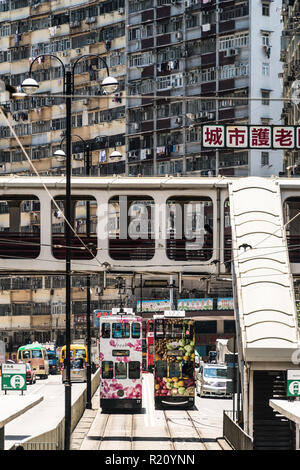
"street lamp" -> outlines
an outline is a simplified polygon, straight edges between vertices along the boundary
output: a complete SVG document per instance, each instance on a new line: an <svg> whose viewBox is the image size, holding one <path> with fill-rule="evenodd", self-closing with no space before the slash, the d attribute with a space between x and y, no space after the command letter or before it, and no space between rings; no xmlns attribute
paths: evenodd
<svg viewBox="0 0 300 470"><path fill-rule="evenodd" d="M86 54L78 58L67 71L62 60L57 56L53 54L40 54L34 58L30 65L29 72L29 78L25 79L22 84L22 90L28 94L33 94L39 87L38 83L32 77L32 68L34 64L41 57L48 57L53 58L59 61L63 71L63 94L65 95L66 113L66 197L65 220L65 235L66 257L65 277L66 279L66 369L65 392L65 433L64 450L70 450L71 424L71 371L70 354L71 332L71 251L70 247L71 241L70 221L71 219L71 159L71 113L72 97L74 94L75 69L79 61L85 58L92 57L100 59L106 68L107 76L102 82L101 85L105 94L111 93L116 91L118 87L118 83L116 79L109 76L109 70L106 62L99 54Z"/></svg>
<svg viewBox="0 0 300 470"><path fill-rule="evenodd" d="M91 394L91 335L90 312L91 297L90 292L90 276L88 273L87 277L86 294L87 294L86 301L87 308L86 311L86 333L87 355L87 361L86 365L87 379L86 409L92 409ZM86 176L90 176L90 146L83 138L78 135L73 134L72 137L77 137L82 143L84 147L85 161L85 166ZM89 200L87 200L86 213L86 234L88 238L90 235L90 205ZM66 136L64 136L61 141L59 149L54 152L54 156L59 157L57 159L66 158L66 155L62 148L61 148ZM90 245L95 246L88 243L88 249Z"/></svg>

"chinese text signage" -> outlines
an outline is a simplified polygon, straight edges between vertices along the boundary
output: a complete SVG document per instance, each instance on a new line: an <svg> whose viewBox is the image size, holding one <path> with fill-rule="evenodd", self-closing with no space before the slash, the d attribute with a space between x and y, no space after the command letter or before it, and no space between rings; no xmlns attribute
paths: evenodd
<svg viewBox="0 0 300 470"><path fill-rule="evenodd" d="M266 149L296 149L300 148L300 126L274 126L252 125L202 125L202 146L205 148L233 148Z"/></svg>

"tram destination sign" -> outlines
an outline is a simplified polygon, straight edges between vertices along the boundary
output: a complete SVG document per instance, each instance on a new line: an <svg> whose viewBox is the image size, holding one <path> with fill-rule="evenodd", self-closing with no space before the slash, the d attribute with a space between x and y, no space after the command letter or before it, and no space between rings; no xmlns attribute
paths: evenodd
<svg viewBox="0 0 300 470"><path fill-rule="evenodd" d="M167 317L185 317L185 311L179 310L166 310L168 311L164 311L164 316Z"/></svg>
<svg viewBox="0 0 300 470"><path fill-rule="evenodd" d="M202 125L202 148L225 148L230 149L234 148L255 149L300 149L300 126L252 125L212 125Z"/></svg>

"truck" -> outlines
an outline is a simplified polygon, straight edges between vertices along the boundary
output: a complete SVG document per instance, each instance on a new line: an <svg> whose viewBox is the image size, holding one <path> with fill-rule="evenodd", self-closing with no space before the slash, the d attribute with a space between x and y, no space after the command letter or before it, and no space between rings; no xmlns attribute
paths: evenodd
<svg viewBox="0 0 300 470"><path fill-rule="evenodd" d="M217 364L225 364L226 362L225 355L230 354L230 350L229 352L227 345L228 343L228 339L217 339L216 342L216 360Z"/></svg>
<svg viewBox="0 0 300 470"><path fill-rule="evenodd" d="M217 339L216 342L216 360L217 364L224 364L236 362L236 364L238 360L237 353L237 346L235 349L235 354L236 356L234 360L234 338L229 338L231 339Z"/></svg>
<svg viewBox="0 0 300 470"><path fill-rule="evenodd" d="M51 342L47 342L43 344L47 351L48 358L49 364L49 374L54 375L58 374L59 372L59 360L57 356L57 348L56 343L57 342L53 341Z"/></svg>

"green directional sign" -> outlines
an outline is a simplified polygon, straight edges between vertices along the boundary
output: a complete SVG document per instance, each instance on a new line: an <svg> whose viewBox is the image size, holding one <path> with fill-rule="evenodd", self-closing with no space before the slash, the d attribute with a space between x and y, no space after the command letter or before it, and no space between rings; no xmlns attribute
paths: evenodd
<svg viewBox="0 0 300 470"><path fill-rule="evenodd" d="M26 390L26 364L7 364L3 363L2 366L1 385L1 389L5 391L12 390L22 390L20 391Z"/></svg>
<svg viewBox="0 0 300 470"><path fill-rule="evenodd" d="M300 395L300 370L288 370L287 373L287 396L294 397L299 397Z"/></svg>

